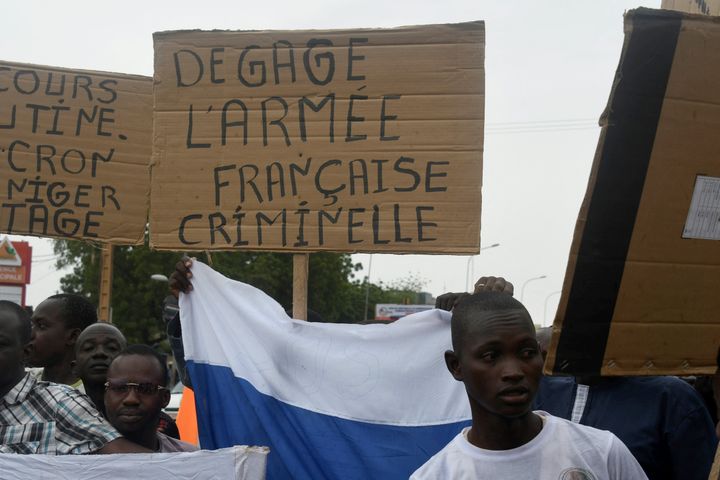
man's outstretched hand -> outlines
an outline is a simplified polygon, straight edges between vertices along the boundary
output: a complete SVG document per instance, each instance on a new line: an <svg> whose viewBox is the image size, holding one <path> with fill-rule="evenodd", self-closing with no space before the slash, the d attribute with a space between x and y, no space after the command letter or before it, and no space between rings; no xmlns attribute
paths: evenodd
<svg viewBox="0 0 720 480"><path fill-rule="evenodd" d="M512 296L514 292L514 288L513 284L502 277L496 277L490 276L488 277L482 277L477 280L475 284L474 293L477 293L483 291L492 291L506 293Z"/></svg>
<svg viewBox="0 0 720 480"><path fill-rule="evenodd" d="M169 281L169 286L171 291L175 297L178 297L180 292L185 293L189 293L193 288L190 280L192 277L191 268L192 264L192 260L190 257L184 256L181 260L176 263L175 270L170 276Z"/></svg>
<svg viewBox="0 0 720 480"><path fill-rule="evenodd" d="M488 277L481 277L475 284L473 293L477 293L483 291L494 291L508 294L512 296L514 292L513 284L502 277L496 277L490 276ZM435 307L442 310L451 311L464 298L471 294L464 292L459 293L446 293L437 297Z"/></svg>
<svg viewBox="0 0 720 480"><path fill-rule="evenodd" d="M465 297L471 294L464 292L459 293L446 293L441 295L436 298L435 308L450 311Z"/></svg>

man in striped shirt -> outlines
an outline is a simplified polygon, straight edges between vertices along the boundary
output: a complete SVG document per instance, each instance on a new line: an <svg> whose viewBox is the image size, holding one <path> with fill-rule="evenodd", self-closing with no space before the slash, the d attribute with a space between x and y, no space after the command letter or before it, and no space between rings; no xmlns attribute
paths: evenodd
<svg viewBox="0 0 720 480"><path fill-rule="evenodd" d="M87 453L129 453L150 451L125 439L101 416L84 395L71 387L37 380L33 375L24 371L24 348L30 338L31 326L28 314L19 306L11 302L0 301L0 453L82 454Z"/></svg>

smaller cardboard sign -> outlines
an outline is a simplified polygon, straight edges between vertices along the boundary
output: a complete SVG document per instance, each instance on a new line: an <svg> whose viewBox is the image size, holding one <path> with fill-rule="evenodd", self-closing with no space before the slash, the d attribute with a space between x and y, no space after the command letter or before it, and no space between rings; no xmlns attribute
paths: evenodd
<svg viewBox="0 0 720 480"><path fill-rule="evenodd" d="M715 240L720 240L720 178L710 177L702 175L698 175L695 185L688 215L683 233L683 238L689 238Z"/></svg>
<svg viewBox="0 0 720 480"><path fill-rule="evenodd" d="M628 12L625 18L625 42L585 197L577 223L546 366L548 372L577 375L691 375L715 373L720 336L720 241L720 161L720 136L716 134L720 119L720 22L717 18L658 10L639 9Z"/></svg>
<svg viewBox="0 0 720 480"><path fill-rule="evenodd" d="M139 244L144 240L149 198L149 170L152 130L152 80L146 77L5 62L0 61L0 232L39 236L99 240L120 244Z"/></svg>

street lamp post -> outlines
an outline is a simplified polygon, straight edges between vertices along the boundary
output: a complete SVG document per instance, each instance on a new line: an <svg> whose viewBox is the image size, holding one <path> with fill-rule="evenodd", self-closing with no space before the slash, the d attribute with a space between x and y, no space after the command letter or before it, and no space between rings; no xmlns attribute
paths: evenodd
<svg viewBox="0 0 720 480"><path fill-rule="evenodd" d="M547 326L547 307L549 299L553 296L561 293L561 291L556 291L547 295L547 296L544 303L544 313L543 326Z"/></svg>
<svg viewBox="0 0 720 480"><path fill-rule="evenodd" d="M175 315L179 312L178 299L173 295L166 295L163 301L162 318L165 325L171 320L173 319ZM165 283L169 283L169 279L165 274L151 274L150 278L152 281Z"/></svg>
<svg viewBox="0 0 720 480"><path fill-rule="evenodd" d="M474 274L474 263L473 261L475 256L471 254L468 258L466 269L466 286L468 287L468 291L473 291L473 287L470 283L470 280ZM496 243L485 247L481 247L480 250L481 251L501 246L500 243ZM472 275L471 272L471 265L472 267Z"/></svg>
<svg viewBox="0 0 720 480"><path fill-rule="evenodd" d="M370 277L372 266L372 261L373 257L371 253L369 256L368 269L367 274L365 278L366 283L365 300L363 314L362 318L367 321L368 320L367 316L367 312L369 304L370 279Z"/></svg>
<svg viewBox="0 0 720 480"><path fill-rule="evenodd" d="M547 276L543 274L543 275L535 277L529 279L524 282L521 288L520 302L522 303L524 296L525 286L526 288L527 284L531 282L531 281L543 279L547 278Z"/></svg>

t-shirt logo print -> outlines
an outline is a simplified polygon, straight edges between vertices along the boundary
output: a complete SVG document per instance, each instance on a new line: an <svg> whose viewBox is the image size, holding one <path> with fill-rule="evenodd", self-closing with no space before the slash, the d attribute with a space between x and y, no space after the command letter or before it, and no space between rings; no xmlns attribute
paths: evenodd
<svg viewBox="0 0 720 480"><path fill-rule="evenodd" d="M595 476L591 472L584 469L578 468L569 468L562 471L559 476L557 480L597 480Z"/></svg>

